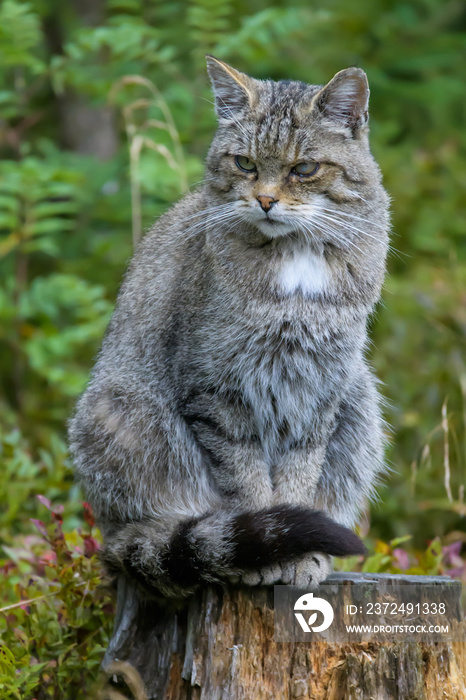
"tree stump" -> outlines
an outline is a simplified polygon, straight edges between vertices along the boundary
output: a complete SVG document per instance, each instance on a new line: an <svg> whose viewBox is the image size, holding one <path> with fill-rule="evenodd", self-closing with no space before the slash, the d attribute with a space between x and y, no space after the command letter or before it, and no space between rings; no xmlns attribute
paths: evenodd
<svg viewBox="0 0 466 700"><path fill-rule="evenodd" d="M337 643L313 636L311 640L283 643L274 641L274 589L209 586L200 591L177 609L140 600L134 586L123 578L118 581L117 608L113 635L102 666L107 681L98 694L99 700L115 700L133 697L138 700L359 700L367 698L377 700L466 700L466 624L461 612L461 583L446 577L410 576L335 573L330 576L325 585L338 587L342 601L354 601L355 586L359 586L359 600L369 599L371 595L394 590L402 584L421 586L434 585L438 600L447 598L454 615L455 639L435 642L417 642L394 637L387 641L349 641Z"/></svg>

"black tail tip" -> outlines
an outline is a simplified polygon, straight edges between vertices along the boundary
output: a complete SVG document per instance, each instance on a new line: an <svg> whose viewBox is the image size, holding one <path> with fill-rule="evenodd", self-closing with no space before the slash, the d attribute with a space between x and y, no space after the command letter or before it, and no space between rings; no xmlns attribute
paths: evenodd
<svg viewBox="0 0 466 700"><path fill-rule="evenodd" d="M275 512L287 534L286 540L288 545L292 550L295 545L298 550L301 546L306 551L314 550L340 557L355 555L363 555L367 553L366 548L360 538L349 528L335 521L328 515L322 511L315 511L299 506L291 506L284 504L270 509L270 513Z"/></svg>
<svg viewBox="0 0 466 700"><path fill-rule="evenodd" d="M335 551L329 553L342 557L360 555L366 555L368 550L358 535L348 528L341 526L338 535L339 535L338 539L333 548Z"/></svg>

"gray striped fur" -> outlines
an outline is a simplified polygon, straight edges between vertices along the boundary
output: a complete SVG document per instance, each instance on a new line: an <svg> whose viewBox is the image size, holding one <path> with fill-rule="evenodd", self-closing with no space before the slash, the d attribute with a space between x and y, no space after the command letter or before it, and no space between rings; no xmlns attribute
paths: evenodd
<svg viewBox="0 0 466 700"><path fill-rule="evenodd" d="M258 81L213 58L207 59L220 124L207 156L205 184L185 197L158 220L137 249L119 293L117 305L90 380L70 424L70 445L77 473L94 508L106 541L105 558L113 570L123 571L165 595L186 595L201 581L232 579L252 583L284 581L316 585L331 569L325 552L314 555L311 533L307 555L292 550L283 561L242 571L239 530L244 513L262 513L254 527L258 550L276 535L280 520L273 509L280 504L304 506L303 525L283 527L282 539L292 538L292 529L309 526L309 509L322 510L344 526L353 526L383 471L383 428L376 380L365 359L367 319L379 297L385 271L389 224L388 199L368 143L368 86L364 72L353 67L340 72L325 87L293 82ZM200 575L182 583L171 558L174 548ZM320 164L315 175L305 178L291 173L295 164L309 161ZM244 155L258 165L255 173L240 171L233 156ZM265 194L277 201L266 215L257 198ZM347 532L342 527L334 538L344 540Z"/></svg>

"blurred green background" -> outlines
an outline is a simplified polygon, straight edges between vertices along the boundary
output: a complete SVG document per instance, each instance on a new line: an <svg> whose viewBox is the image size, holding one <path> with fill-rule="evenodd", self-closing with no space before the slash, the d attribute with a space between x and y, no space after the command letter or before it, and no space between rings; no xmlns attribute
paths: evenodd
<svg viewBox="0 0 466 700"><path fill-rule="evenodd" d="M260 0L73 0L62 4L51 0L3 0L0 4L0 366L2 389L0 400L0 542L10 548L34 530L30 520L45 512L35 496L41 494L64 506L64 529L69 533L83 524L81 498L66 460L65 424L98 350L133 243L160 213L203 178L203 159L216 125L203 57L210 52L258 78L293 78L320 85L345 66L358 65L366 70L371 88L371 143L392 200L393 223L392 250L383 299L371 323L371 354L387 400L386 417L393 430L388 457L393 471L380 491L380 503L371 508L369 543L410 534L413 552L439 536L443 545L465 541L466 411L466 197L465 4L457 0L354 0L267 2Z"/></svg>

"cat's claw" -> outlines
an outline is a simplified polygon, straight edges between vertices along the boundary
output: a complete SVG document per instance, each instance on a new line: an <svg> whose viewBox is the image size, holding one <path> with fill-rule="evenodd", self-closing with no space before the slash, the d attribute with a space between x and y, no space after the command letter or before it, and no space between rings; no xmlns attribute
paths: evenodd
<svg viewBox="0 0 466 700"><path fill-rule="evenodd" d="M287 583L300 588L307 588L316 589L328 576L332 570L331 556L317 552L311 553L304 558L293 564L286 566L292 568L286 572Z"/></svg>

